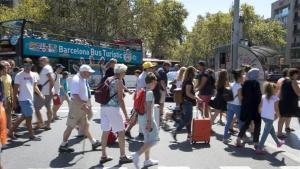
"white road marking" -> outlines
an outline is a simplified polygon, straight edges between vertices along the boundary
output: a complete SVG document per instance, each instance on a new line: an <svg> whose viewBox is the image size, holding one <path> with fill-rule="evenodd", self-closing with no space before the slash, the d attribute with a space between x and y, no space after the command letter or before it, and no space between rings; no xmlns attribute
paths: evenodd
<svg viewBox="0 0 300 169"><path fill-rule="evenodd" d="M162 166L158 166L158 169L191 169L188 167L181 166L175 167L176 166L172 167ZM129 169L126 167L120 167L122 168L116 167L103 167L105 168L99 167L94 168L97 169Z"/></svg>
<svg viewBox="0 0 300 169"><path fill-rule="evenodd" d="M191 169L189 167L185 167L181 166L177 167L169 167L163 166L159 166L158 169Z"/></svg>
<svg viewBox="0 0 300 169"><path fill-rule="evenodd" d="M246 166L220 166L220 169L252 169L250 167Z"/></svg>
<svg viewBox="0 0 300 169"><path fill-rule="evenodd" d="M97 169L129 169L126 167L103 167L105 168L99 167L94 168Z"/></svg>
<svg viewBox="0 0 300 169"><path fill-rule="evenodd" d="M284 167L279 167L282 169L300 169L300 166L282 166Z"/></svg>
<svg viewBox="0 0 300 169"><path fill-rule="evenodd" d="M30 169L65 169L63 168L27 168Z"/></svg>

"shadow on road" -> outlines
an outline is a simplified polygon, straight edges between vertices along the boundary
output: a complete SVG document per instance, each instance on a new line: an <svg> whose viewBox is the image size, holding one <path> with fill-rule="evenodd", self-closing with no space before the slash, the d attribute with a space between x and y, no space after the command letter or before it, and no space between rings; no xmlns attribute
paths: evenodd
<svg viewBox="0 0 300 169"><path fill-rule="evenodd" d="M283 151L277 151L273 153L267 153L263 155L256 155L254 151L254 149L246 147L242 148L238 148L238 147L232 145L228 145L228 147L224 149L226 151L230 153L230 155L237 157L246 158L251 158L255 160L265 160L270 162L270 165L278 167L279 166L285 166L285 158L283 158L280 160L275 157L280 153L285 152Z"/></svg>
<svg viewBox="0 0 300 169"><path fill-rule="evenodd" d="M129 151L132 152L136 152L143 146L143 142L142 141L134 140L129 140L127 141L129 145Z"/></svg>
<svg viewBox="0 0 300 169"><path fill-rule="evenodd" d="M294 149L299 150L300 150L300 139L297 135L293 133L290 133L286 136L288 136L286 140L285 138L286 144L286 145Z"/></svg>
<svg viewBox="0 0 300 169"><path fill-rule="evenodd" d="M70 153L59 153L57 157L50 162L50 167L53 168L60 168L71 167L75 165L76 165L77 162L84 158L84 153L91 152L93 151L91 150L89 151L85 151ZM71 161L73 161L74 160L76 156L78 156L79 155L83 155L80 158L75 161L71 163Z"/></svg>
<svg viewBox="0 0 300 169"><path fill-rule="evenodd" d="M171 142L173 143L169 145L169 148L172 150L179 150L185 152L192 152L194 150L206 148L210 148L210 144L203 143L199 142L199 143L192 144L188 141L183 141L185 142Z"/></svg>

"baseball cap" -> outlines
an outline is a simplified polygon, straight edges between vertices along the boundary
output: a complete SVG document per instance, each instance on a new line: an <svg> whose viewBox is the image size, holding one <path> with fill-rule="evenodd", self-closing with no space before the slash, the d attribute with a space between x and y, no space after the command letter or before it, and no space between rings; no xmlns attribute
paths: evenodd
<svg viewBox="0 0 300 169"><path fill-rule="evenodd" d="M58 68L65 69L65 67L61 64L56 64L56 70Z"/></svg>
<svg viewBox="0 0 300 169"><path fill-rule="evenodd" d="M205 61L201 60L199 60L198 63L200 66L205 66L206 65Z"/></svg>
<svg viewBox="0 0 300 169"><path fill-rule="evenodd" d="M143 64L143 68L146 69L147 69L157 66L151 62L144 62Z"/></svg>
<svg viewBox="0 0 300 169"><path fill-rule="evenodd" d="M92 73L96 72L88 65L84 64L80 66L79 71L82 72L86 71Z"/></svg>

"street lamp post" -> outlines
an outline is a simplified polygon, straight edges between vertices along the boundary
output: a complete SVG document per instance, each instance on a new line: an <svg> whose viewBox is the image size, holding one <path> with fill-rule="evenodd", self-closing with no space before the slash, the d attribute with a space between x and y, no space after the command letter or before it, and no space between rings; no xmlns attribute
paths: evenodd
<svg viewBox="0 0 300 169"><path fill-rule="evenodd" d="M233 70L238 68L238 55L239 39L240 23L239 24L240 14L239 16L240 8L240 0L234 0L234 13L233 26L233 30L232 45L231 44L232 48L231 50L232 52L232 68Z"/></svg>

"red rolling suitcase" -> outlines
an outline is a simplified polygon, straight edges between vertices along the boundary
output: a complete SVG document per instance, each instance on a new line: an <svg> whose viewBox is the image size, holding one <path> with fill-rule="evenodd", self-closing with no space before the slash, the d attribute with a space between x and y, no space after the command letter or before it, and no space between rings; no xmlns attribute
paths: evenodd
<svg viewBox="0 0 300 169"><path fill-rule="evenodd" d="M211 131L211 122L210 118L205 118L203 114L203 112L201 112L202 115L200 116L199 110L197 107L197 113L195 118L193 118L192 123L192 132L191 143L193 144L197 142L203 142L208 144L210 143ZM205 105L203 102L203 110Z"/></svg>

